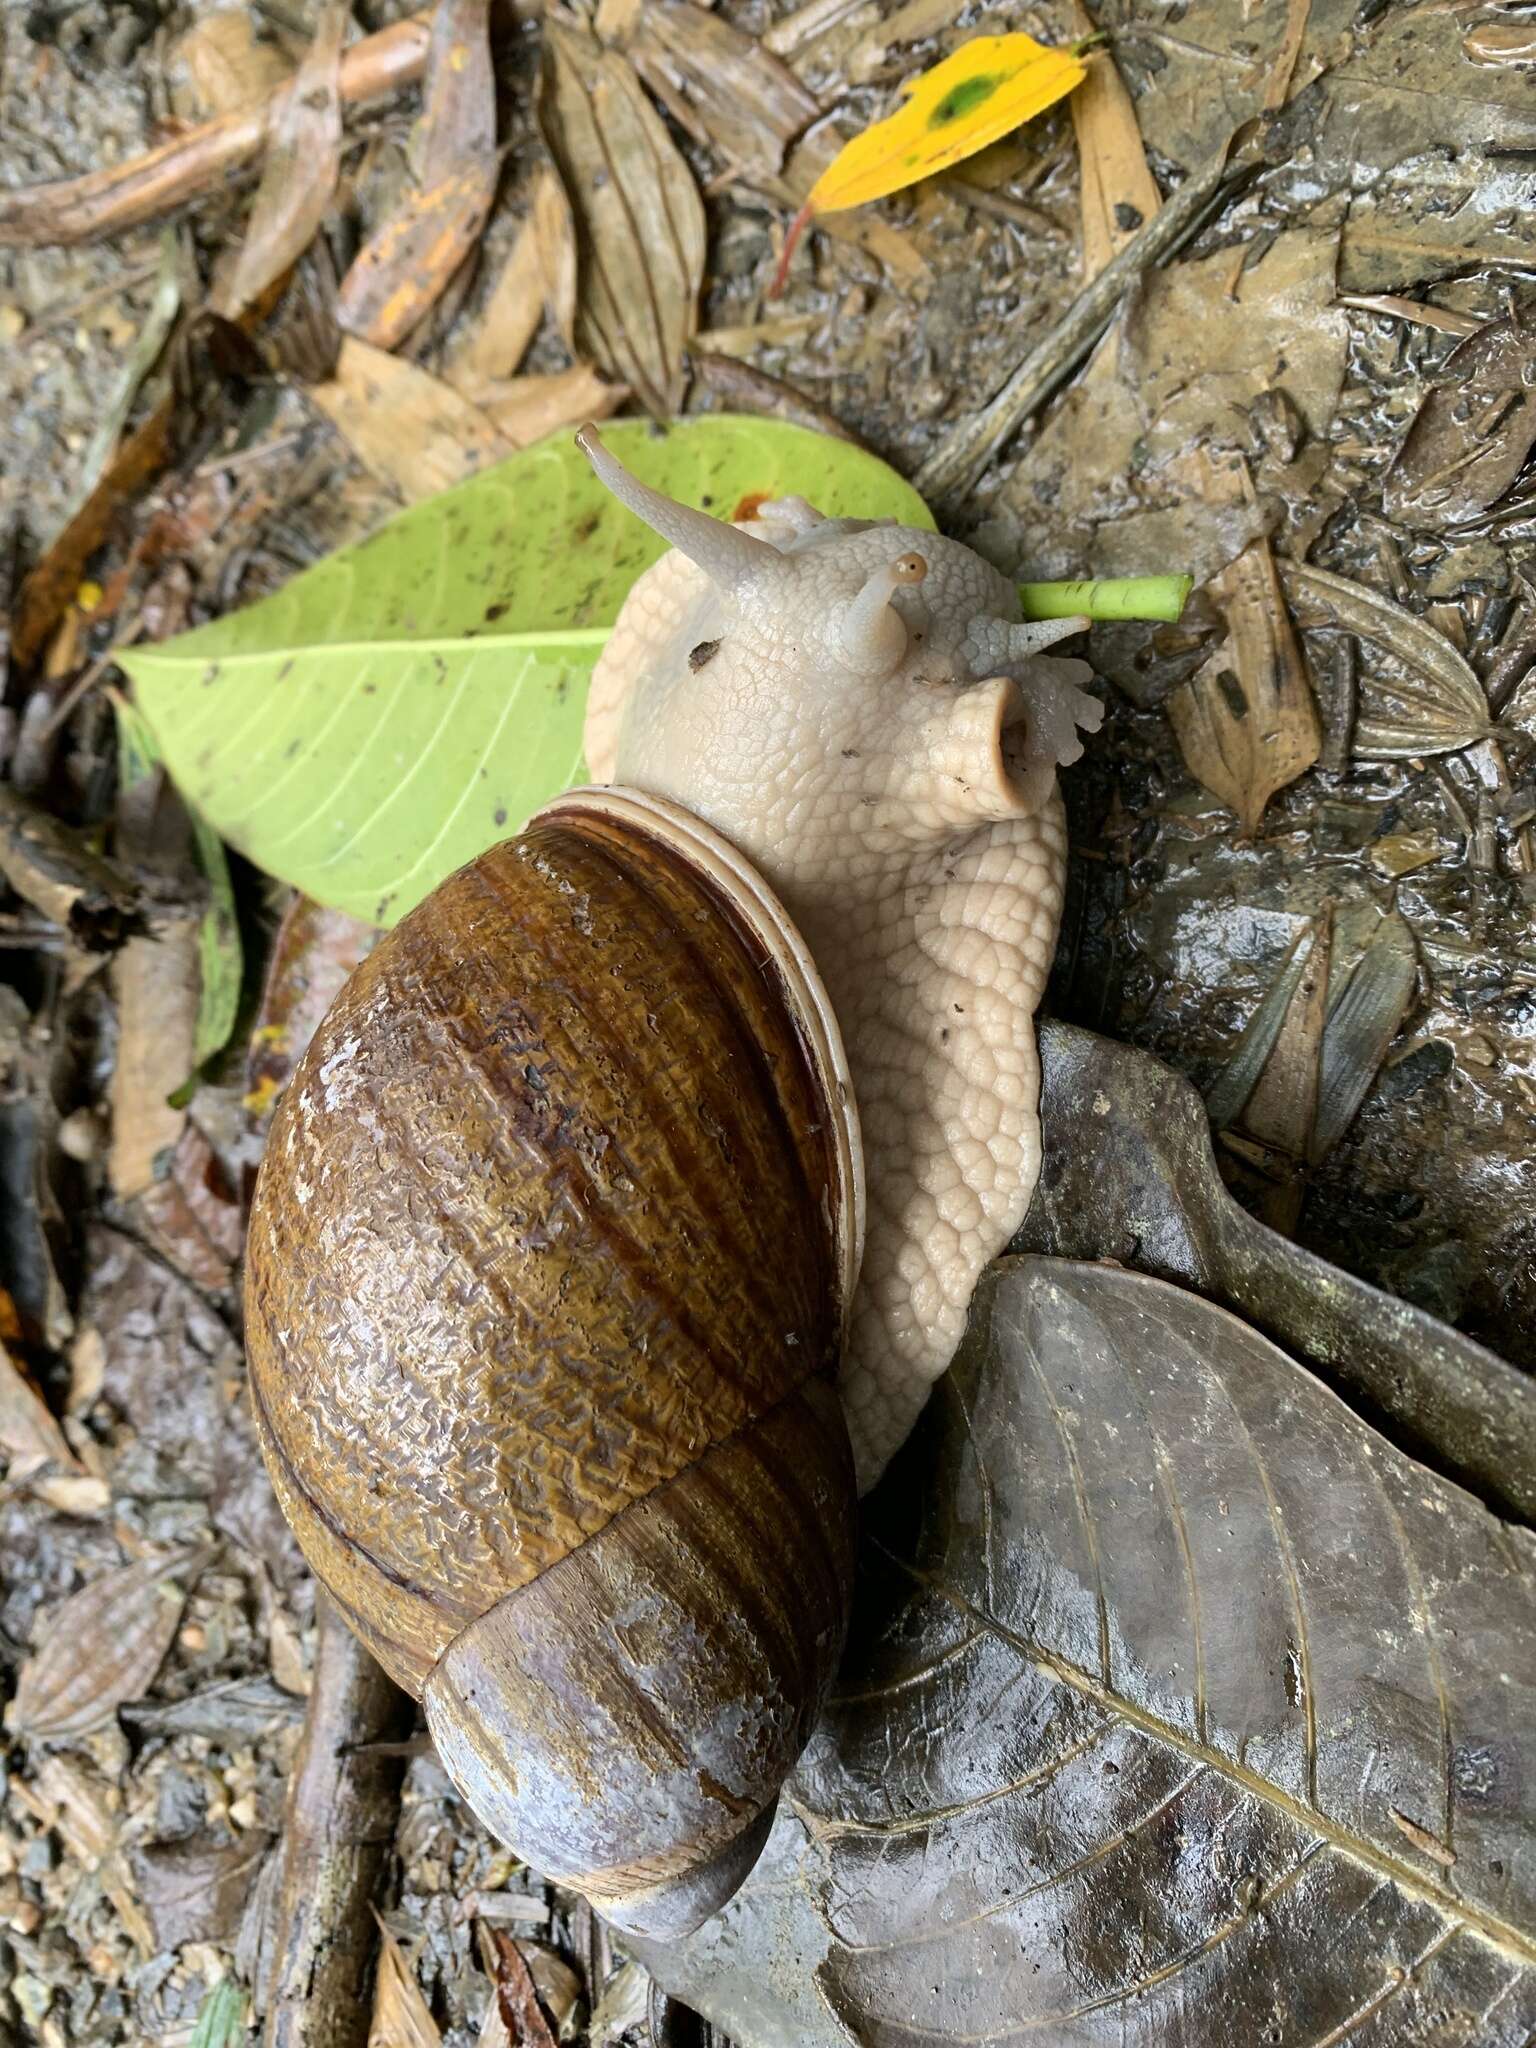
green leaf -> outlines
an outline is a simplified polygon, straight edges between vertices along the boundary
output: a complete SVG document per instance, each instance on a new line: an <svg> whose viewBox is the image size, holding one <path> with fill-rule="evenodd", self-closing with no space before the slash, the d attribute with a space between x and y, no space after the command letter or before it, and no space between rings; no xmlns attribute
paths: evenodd
<svg viewBox="0 0 1536 2048"><path fill-rule="evenodd" d="M200 992L193 1049L194 1073L186 1082L188 1096L200 1068L229 1042L238 1015L243 973L243 947L234 892L222 838L193 805L188 810L198 866L209 887L208 906L199 925ZM117 721L120 782L127 788L155 773L163 763L154 733L136 708L120 697L113 697Z"/></svg>
<svg viewBox="0 0 1536 2048"><path fill-rule="evenodd" d="M325 904L380 924L393 922L450 872L520 826L530 812L581 777L583 705L591 669L629 587L666 546L604 492L569 436L559 435L400 515L365 541L324 560L272 597L157 648L135 648L121 660L168 767L195 810L254 862ZM934 521L920 497L883 462L850 444L774 421L719 415L679 423L663 436L645 422L609 423L604 440L644 482L727 519L745 500L801 493L830 516L893 517L931 530Z"/></svg>
<svg viewBox="0 0 1536 2048"><path fill-rule="evenodd" d="M225 1977L211 1988L202 2002L191 2039L191 2048L234 2048L246 2038L244 1994L232 1978Z"/></svg>

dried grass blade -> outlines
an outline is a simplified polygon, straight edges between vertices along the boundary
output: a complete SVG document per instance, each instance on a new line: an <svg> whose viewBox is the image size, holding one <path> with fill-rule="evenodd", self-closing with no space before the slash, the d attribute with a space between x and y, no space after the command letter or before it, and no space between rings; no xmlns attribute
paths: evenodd
<svg viewBox="0 0 1536 2048"><path fill-rule="evenodd" d="M491 207L499 174L495 130L495 84L489 37L489 0L441 0L434 15L421 134L421 184L361 250L342 283L337 303L338 320L346 331L381 348L394 349L424 318L475 246Z"/></svg>
<svg viewBox="0 0 1536 2048"><path fill-rule="evenodd" d="M1341 989L1332 997L1323 1039L1316 1119L1309 1159L1313 1164L1325 1157L1351 1124L1409 1010L1417 981L1418 959L1411 928L1398 912L1384 916L1370 945Z"/></svg>
<svg viewBox="0 0 1536 2048"><path fill-rule="evenodd" d="M1260 539L1207 585L1227 624L1227 637L1194 678L1170 695L1167 710L1186 763L1194 777L1237 814L1247 835L1255 832L1271 797L1311 767L1321 752L1321 726L1268 542Z"/></svg>
<svg viewBox="0 0 1536 2048"><path fill-rule="evenodd" d="M653 416L667 418L680 408L685 384L684 353L695 328L705 260L705 216L693 177L625 58L572 31L552 24L547 32L540 119L575 215L581 262L574 334L580 351L632 388Z"/></svg>
<svg viewBox="0 0 1536 2048"><path fill-rule="evenodd" d="M64 1601L56 1611L44 1643L21 1667L13 1711L15 1727L23 1734L54 1739L84 1734L106 1722L122 1704L140 1698L153 1680L176 1633L190 1584L211 1553L183 1550L166 1557L146 1558L101 1576Z"/></svg>
<svg viewBox="0 0 1536 2048"><path fill-rule="evenodd" d="M318 231L332 202L339 171L342 134L341 81L342 44L351 9L346 0L328 0L291 90L281 100L271 128L265 165L245 234L230 274L210 295L214 309L233 321L295 263Z"/></svg>
<svg viewBox="0 0 1536 2048"><path fill-rule="evenodd" d="M1359 758L1393 758L1456 751L1489 734L1493 726L1483 685L1462 655L1438 631L1379 592L1328 571L1287 562L1281 566L1285 589L1300 626L1335 626L1373 643L1400 663L1403 674L1389 677L1362 663L1352 752Z"/></svg>

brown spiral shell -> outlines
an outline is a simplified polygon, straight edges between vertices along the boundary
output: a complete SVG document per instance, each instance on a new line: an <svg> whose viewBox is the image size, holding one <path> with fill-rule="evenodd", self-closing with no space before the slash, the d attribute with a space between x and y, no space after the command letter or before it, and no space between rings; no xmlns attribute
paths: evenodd
<svg viewBox="0 0 1536 2048"><path fill-rule="evenodd" d="M254 1205L246 1273L253 1402L273 1484L309 1561L365 1643L426 1708L443 1761L481 1817L538 1867L583 1889L623 1924L660 1929L701 1919L755 1857L778 1786L809 1733L840 1652L851 1588L854 1496L850 1451L831 1381L858 1259L862 1201L855 1113L830 1005L783 910L730 846L673 806L621 791L576 792L452 877L387 935L354 974L317 1033L274 1120Z"/></svg>

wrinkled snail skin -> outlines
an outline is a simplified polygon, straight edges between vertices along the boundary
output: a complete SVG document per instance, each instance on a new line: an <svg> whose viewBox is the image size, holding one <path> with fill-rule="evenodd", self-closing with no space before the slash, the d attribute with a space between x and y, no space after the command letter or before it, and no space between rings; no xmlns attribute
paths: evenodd
<svg viewBox="0 0 1536 2048"><path fill-rule="evenodd" d="M862 1123L869 1206L866 1248L840 1380L862 1492L905 1438L959 1342L975 1281L1021 1224L1039 1171L1038 1072L1032 1020L1049 970L1060 914L1067 844L1055 770L1082 753L1078 727L1097 730L1102 706L1083 690L1088 665L1042 652L1087 621L1020 624L1016 588L966 547L914 528L824 519L800 498L764 505L751 529L733 528L659 497L627 474L589 428L579 437L603 482L674 546L633 588L593 678L585 739L592 776L664 795L714 826L763 872L808 940L840 1019Z"/></svg>
<svg viewBox="0 0 1536 2048"><path fill-rule="evenodd" d="M852 1596L856 1503L851 1451L834 1382L863 1227L857 1118L833 1012L798 933L734 848L663 802L602 791L570 796L454 876L380 941L323 1021L278 1109L253 1204L245 1283L251 1386L258 1431L277 1495L310 1563L370 1650L418 1698L447 1770L482 1820L539 1869L583 1892L621 1927L662 1935L691 1928L734 1890L762 1846L780 1786L812 1730L839 1660Z"/></svg>

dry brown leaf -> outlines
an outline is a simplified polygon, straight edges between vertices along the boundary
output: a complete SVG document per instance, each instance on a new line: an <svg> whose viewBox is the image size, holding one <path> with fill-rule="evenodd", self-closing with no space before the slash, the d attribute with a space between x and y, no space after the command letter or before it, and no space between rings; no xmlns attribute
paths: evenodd
<svg viewBox="0 0 1536 2048"><path fill-rule="evenodd" d="M556 2039L540 2006L536 1985L530 1967L517 1942L498 1929L489 1929L486 1944L491 1954L497 2004L514 2048L557 2048Z"/></svg>
<svg viewBox="0 0 1536 2048"><path fill-rule="evenodd" d="M133 937L116 956L111 976L120 1018L119 1049L111 1083L112 1135L108 1163L111 1186L124 1199L140 1194L153 1186L159 1161L176 1147L187 1115L168 1100L193 1073L201 984L199 915L189 914L166 918L153 936Z"/></svg>
<svg viewBox="0 0 1536 2048"><path fill-rule="evenodd" d="M189 1120L179 1138L167 1170L140 1194L135 1205L135 1219L150 1242L196 1285L212 1292L228 1286L244 1241L244 1218L240 1202L206 1136Z"/></svg>
<svg viewBox="0 0 1536 2048"><path fill-rule="evenodd" d="M1305 772L1318 759L1322 738L1320 722L1267 540L1258 540L1206 586L1226 621L1227 637L1194 678L1171 693L1167 709L1187 767L1202 784L1238 815L1245 833L1254 834L1271 796Z"/></svg>
<svg viewBox="0 0 1536 2048"><path fill-rule="evenodd" d="M54 1610L42 1646L21 1666L13 1709L14 1725L19 1733L54 1739L84 1734L108 1721L120 1705L141 1698L153 1680L177 1631L190 1583L209 1554L184 1550L165 1556L145 1558L93 1580Z"/></svg>
<svg viewBox="0 0 1536 2048"><path fill-rule="evenodd" d="M487 417L513 448L524 448L560 429L608 418L629 395L623 386L606 382L591 365L580 364L556 373L518 377L483 387L479 400Z"/></svg>
<svg viewBox="0 0 1536 2048"><path fill-rule="evenodd" d="M641 76L682 125L742 175L754 179L772 179L780 175L789 146L821 111L816 99L779 59L748 33L687 0L649 0L625 45Z"/></svg>
<svg viewBox="0 0 1536 2048"><path fill-rule="evenodd" d="M238 1933L246 1899L266 1851L270 1837L256 1831L230 1842L203 1835L188 1840L139 1846L130 1851L129 1862L140 1899L149 1916L157 1948L176 1949L189 1942L206 1941L230 1947Z"/></svg>
<svg viewBox="0 0 1536 2048"><path fill-rule="evenodd" d="M398 1942L380 1920L381 1946L375 1982L374 2003L367 2048L440 2048L441 2036L411 1968Z"/></svg>
<svg viewBox="0 0 1536 2048"><path fill-rule="evenodd" d="M393 349L421 322L477 243L494 198L499 168L495 135L495 83L489 39L489 0L441 0L432 17L432 38L420 129L419 184L357 255L338 292L337 317L344 330L381 348Z"/></svg>
<svg viewBox="0 0 1536 2048"><path fill-rule="evenodd" d="M0 1448L12 1458L11 1477L23 1476L17 1467L31 1470L50 1461L77 1475L83 1469L64 1436L61 1426L32 1382L0 1344Z"/></svg>
<svg viewBox="0 0 1536 2048"><path fill-rule="evenodd" d="M538 228L531 216L523 222L483 310L445 367L445 377L458 389L474 400L476 389L491 381L514 376L540 325L545 309L544 264Z"/></svg>
<svg viewBox="0 0 1536 2048"><path fill-rule="evenodd" d="M259 40L251 8L242 3L202 10L172 47L167 65L172 107L179 120L194 120L227 114L272 96L291 75L292 65L272 43Z"/></svg>
<svg viewBox="0 0 1536 2048"><path fill-rule="evenodd" d="M483 412L444 381L408 361L349 336L344 339L332 380L312 388L307 395L335 426L367 469L395 486L409 500L425 497L460 481L510 453L512 448Z"/></svg>
<svg viewBox="0 0 1536 2048"><path fill-rule="evenodd" d="M626 59L582 34L550 24L546 36L540 119L576 218L580 265L575 334L579 352L631 387L656 418L667 418L680 409L685 383L684 354L695 327L705 256L705 213L690 171Z"/></svg>
<svg viewBox="0 0 1536 2048"><path fill-rule="evenodd" d="M351 9L346 0L327 0L291 92L281 101L270 132L263 172L246 230L228 275L216 285L209 299L214 310L232 321L237 318L295 263L319 229L331 204L339 171L342 130L340 71L342 44Z"/></svg>
<svg viewBox="0 0 1536 2048"><path fill-rule="evenodd" d="M1239 1119L1249 1136L1299 1162L1309 1155L1316 1121L1321 1051L1326 1017L1332 942L1332 908L1326 907L1312 928L1310 944L1295 991L1287 1006L1271 1052Z"/></svg>
<svg viewBox="0 0 1536 2048"><path fill-rule="evenodd" d="M542 266L545 304L569 352L575 356L575 327L577 294L578 260L574 216L560 180L547 166L536 178L532 198L531 217L537 236Z"/></svg>
<svg viewBox="0 0 1536 2048"><path fill-rule="evenodd" d="M1148 166L1133 102L1110 53L1100 48L1086 57L1088 76L1069 99L1081 170L1082 269L1085 280L1097 275L1162 204L1159 191ZM1085 7L1074 6L1075 25L1080 36L1092 35L1095 26Z"/></svg>

